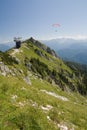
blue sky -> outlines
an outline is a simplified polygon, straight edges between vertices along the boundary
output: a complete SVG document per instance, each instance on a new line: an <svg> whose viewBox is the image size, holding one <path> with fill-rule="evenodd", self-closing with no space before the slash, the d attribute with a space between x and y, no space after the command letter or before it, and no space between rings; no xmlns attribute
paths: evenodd
<svg viewBox="0 0 87 130"><path fill-rule="evenodd" d="M31 37L31 36L37 39L51 39L60 37L64 37L83 38L87 38L87 0L0 0L0 43L9 41L13 40L13 37L17 37L19 36L23 37L23 39ZM54 27L51 25L55 23L58 23L62 26L58 27Z"/></svg>

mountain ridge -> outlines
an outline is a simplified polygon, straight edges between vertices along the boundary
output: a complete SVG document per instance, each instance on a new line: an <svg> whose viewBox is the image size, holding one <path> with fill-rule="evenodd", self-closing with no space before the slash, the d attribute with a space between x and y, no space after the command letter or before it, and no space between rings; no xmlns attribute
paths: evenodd
<svg viewBox="0 0 87 130"><path fill-rule="evenodd" d="M77 67L77 70L73 69L66 65L58 56L54 55L55 53L53 50L49 49L47 51L47 47L33 39L33 41L32 42L31 38L22 43L21 47L19 49L13 48L5 52L0 52L0 91L1 105L0 103L1 109L0 114L1 118L0 125L1 130L7 129L8 130L13 130L13 128L16 130L45 130L43 129L50 130L61 130L63 129L72 130L86 129L87 127L86 122L87 118L86 109L87 111L86 100L86 91L84 79L84 73L81 73Z"/></svg>

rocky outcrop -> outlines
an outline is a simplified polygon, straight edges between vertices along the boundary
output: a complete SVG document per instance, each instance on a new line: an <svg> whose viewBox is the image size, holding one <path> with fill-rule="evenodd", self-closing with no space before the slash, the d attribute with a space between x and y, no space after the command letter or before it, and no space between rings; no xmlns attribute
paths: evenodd
<svg viewBox="0 0 87 130"><path fill-rule="evenodd" d="M26 76L26 78L25 76L23 80L29 85L31 85L31 82L29 76Z"/></svg>
<svg viewBox="0 0 87 130"><path fill-rule="evenodd" d="M43 50L55 57L58 57L54 50L52 50L48 47L40 42L36 40L35 41L32 37L28 40L31 42L33 42L31 43Z"/></svg>
<svg viewBox="0 0 87 130"><path fill-rule="evenodd" d="M51 50L48 46L47 48L47 52L51 54L52 56L57 57L58 57L54 50Z"/></svg>
<svg viewBox="0 0 87 130"><path fill-rule="evenodd" d="M7 67L9 66L7 66L2 62L0 62L0 73L4 76L9 75L7 74L11 74L11 70Z"/></svg>
<svg viewBox="0 0 87 130"><path fill-rule="evenodd" d="M42 52L40 50L36 49L35 48L35 53L41 57L43 56Z"/></svg>

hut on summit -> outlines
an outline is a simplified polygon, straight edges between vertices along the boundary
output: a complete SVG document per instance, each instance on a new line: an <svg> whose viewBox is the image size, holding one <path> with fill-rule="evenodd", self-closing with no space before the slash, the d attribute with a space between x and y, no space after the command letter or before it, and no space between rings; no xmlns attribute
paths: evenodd
<svg viewBox="0 0 87 130"><path fill-rule="evenodd" d="M14 41L16 44L16 48L20 48L21 46L21 37L16 38L15 36Z"/></svg>

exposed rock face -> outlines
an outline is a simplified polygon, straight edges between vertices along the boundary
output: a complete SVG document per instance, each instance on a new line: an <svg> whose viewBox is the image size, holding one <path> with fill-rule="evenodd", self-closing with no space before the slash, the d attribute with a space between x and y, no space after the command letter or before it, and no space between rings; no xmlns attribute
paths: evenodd
<svg viewBox="0 0 87 130"><path fill-rule="evenodd" d="M46 93L47 94L59 99L63 101L69 101L66 97L58 95L52 92L49 92L45 90L41 90L41 91Z"/></svg>
<svg viewBox="0 0 87 130"><path fill-rule="evenodd" d="M32 37L28 40L31 42L33 43L31 44L33 44L41 49L45 51L53 56L58 57L54 50L51 50L50 48L36 40L35 41ZM39 53L38 53L38 54L42 55Z"/></svg>
<svg viewBox="0 0 87 130"><path fill-rule="evenodd" d="M33 43L35 43L37 41L35 40L31 37L29 40Z"/></svg>
<svg viewBox="0 0 87 130"><path fill-rule="evenodd" d="M18 65L20 62L20 60L16 57L14 57L14 58Z"/></svg>
<svg viewBox="0 0 87 130"><path fill-rule="evenodd" d="M23 71L21 70L17 70L17 69L13 67L10 69L9 68L9 67L2 62L0 62L0 74L4 76L13 75L11 76L19 75L19 73L23 73Z"/></svg>
<svg viewBox="0 0 87 130"><path fill-rule="evenodd" d="M29 77L27 76L23 78L25 79L24 80L27 84L31 85L31 82Z"/></svg>
<svg viewBox="0 0 87 130"><path fill-rule="evenodd" d="M47 52L51 54L52 56L57 57L58 57L54 50L51 50L48 46L47 48Z"/></svg>
<svg viewBox="0 0 87 130"><path fill-rule="evenodd" d="M43 56L42 52L40 50L36 49L35 48L35 53L41 57Z"/></svg>
<svg viewBox="0 0 87 130"><path fill-rule="evenodd" d="M0 73L4 76L5 76L10 73L11 73L11 70L7 67L9 66L7 66L2 62L0 62Z"/></svg>

